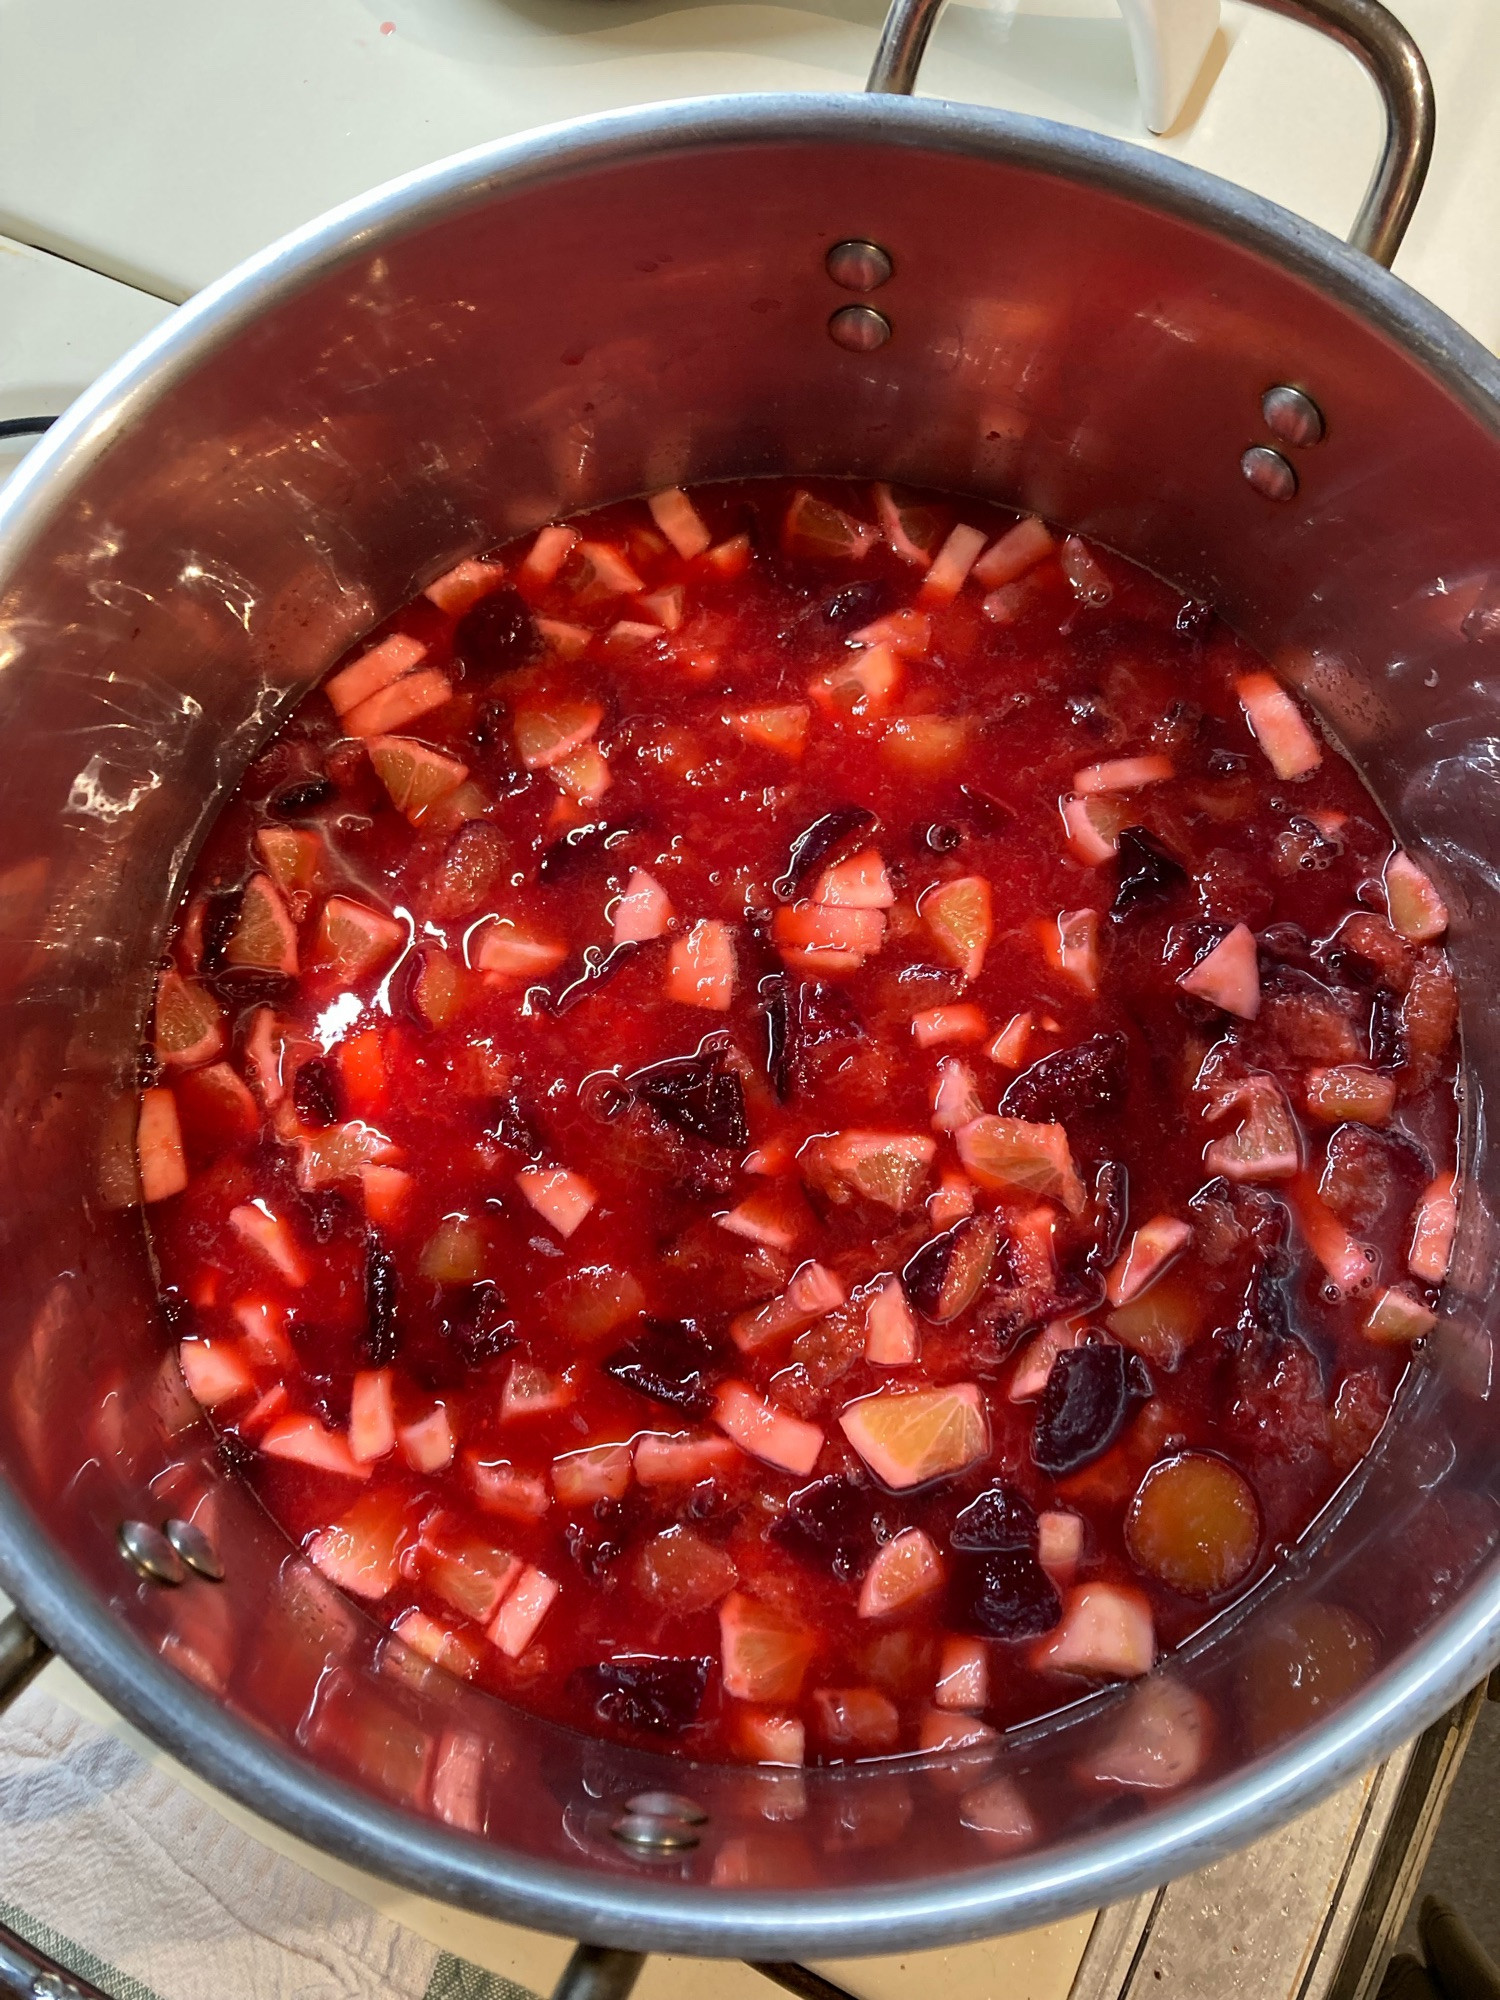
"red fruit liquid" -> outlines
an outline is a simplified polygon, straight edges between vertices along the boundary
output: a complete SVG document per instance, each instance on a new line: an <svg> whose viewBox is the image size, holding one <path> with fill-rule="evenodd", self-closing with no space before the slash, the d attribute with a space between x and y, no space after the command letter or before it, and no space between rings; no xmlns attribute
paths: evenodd
<svg viewBox="0 0 1500 2000"><path fill-rule="evenodd" d="M174 936L158 1009L159 1078L142 1114L142 1170L183 1370L269 1507L317 1564L417 1648L523 1706L592 1730L705 1757L829 1760L938 1747L1063 1706L1097 1682L1139 1674L1267 1572L1371 1444L1447 1267L1455 1129L1455 1001L1436 889L1403 855L1356 776L1213 615L1112 555L1026 529L987 506L767 482L615 507L443 579L331 678L259 757L205 844Z"/></svg>

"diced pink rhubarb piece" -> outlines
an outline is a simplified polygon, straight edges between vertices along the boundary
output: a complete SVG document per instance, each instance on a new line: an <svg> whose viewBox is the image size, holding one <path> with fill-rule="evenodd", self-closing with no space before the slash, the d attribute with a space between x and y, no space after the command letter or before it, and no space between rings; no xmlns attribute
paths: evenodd
<svg viewBox="0 0 1500 2000"><path fill-rule="evenodd" d="M862 720L884 714L893 706L904 679L901 657L890 645L883 644L871 646L825 670L808 683L807 691L811 701L832 718Z"/></svg>
<svg viewBox="0 0 1500 2000"><path fill-rule="evenodd" d="M866 958L879 950L884 937L887 919L881 910L850 908L803 899L777 908L772 922L772 939L785 962L795 969L807 971L815 977L856 970Z"/></svg>
<svg viewBox="0 0 1500 2000"><path fill-rule="evenodd" d="M505 565L496 558L463 560L429 584L423 594L442 611L456 619L498 588L506 577Z"/></svg>
<svg viewBox="0 0 1500 2000"><path fill-rule="evenodd" d="M817 1426L806 1422L759 1395L746 1383L731 1380L720 1385L715 1398L715 1419L724 1431L745 1453L803 1477L811 1472L822 1450L825 1433Z"/></svg>
<svg viewBox="0 0 1500 2000"><path fill-rule="evenodd" d="M998 1066L1017 1069L1026 1061L1026 1054L1033 1030L1033 1015L1028 1011L1013 1015L988 1046L986 1053Z"/></svg>
<svg viewBox="0 0 1500 2000"><path fill-rule="evenodd" d="M1107 1295L1110 1305L1120 1306L1141 1293L1178 1257L1192 1239L1193 1231L1191 1224L1169 1215L1158 1215L1136 1230L1125 1250L1108 1275Z"/></svg>
<svg viewBox="0 0 1500 2000"><path fill-rule="evenodd" d="M1056 547L1054 538L1041 520L1035 517L1026 517L998 539L976 562L972 573L976 582L988 590L1011 583L1051 555Z"/></svg>
<svg viewBox="0 0 1500 2000"><path fill-rule="evenodd" d="M565 1240L571 1237L596 1204L597 1195L587 1179L564 1168L533 1165L521 1169L516 1176L517 1186L536 1212Z"/></svg>
<svg viewBox="0 0 1500 2000"><path fill-rule="evenodd" d="M151 1203L175 1196L187 1186L188 1174L176 1101L171 1088L160 1086L142 1091L136 1131L136 1150L142 1202Z"/></svg>
<svg viewBox="0 0 1500 2000"><path fill-rule="evenodd" d="M1410 942L1426 942L1441 936L1448 926L1449 916L1445 905L1430 877L1402 850L1398 849L1387 863L1384 881L1391 927Z"/></svg>
<svg viewBox="0 0 1500 2000"><path fill-rule="evenodd" d="M915 1362L919 1355L919 1333L899 1279L890 1276L870 1298L866 1307L865 1322L866 1333L865 1360L879 1366L906 1366Z"/></svg>
<svg viewBox="0 0 1500 2000"><path fill-rule="evenodd" d="M917 659L925 657L931 645L931 618L925 613L907 608L880 617L850 635L853 643L866 646L885 645L902 658Z"/></svg>
<svg viewBox="0 0 1500 2000"><path fill-rule="evenodd" d="M287 1311L279 1302L265 1298L243 1297L233 1302L233 1315L243 1330L241 1345L243 1355L249 1364L284 1370L292 1369L296 1355L286 1333Z"/></svg>
<svg viewBox="0 0 1500 2000"><path fill-rule="evenodd" d="M778 752L797 762L804 753L811 712L807 703L795 703L724 713L721 719L725 725L743 740Z"/></svg>
<svg viewBox="0 0 1500 2000"><path fill-rule="evenodd" d="M592 597L634 595L644 589L644 582L619 548L611 543L582 539L575 545L577 575L582 576L586 567L587 575L584 587L586 594Z"/></svg>
<svg viewBox="0 0 1500 2000"><path fill-rule="evenodd" d="M710 532L692 501L682 489L673 486L650 496L648 506L657 527L679 556L689 560L702 554L710 547L712 539Z"/></svg>
<svg viewBox="0 0 1500 2000"><path fill-rule="evenodd" d="M923 1011L912 1018L912 1030L918 1046L925 1047L945 1042L970 1042L983 1040L988 1024L984 1015L978 1007L968 1003L960 1003Z"/></svg>
<svg viewBox="0 0 1500 2000"><path fill-rule="evenodd" d="M641 595L639 605L664 631L677 631L683 623L685 607L685 594L680 586L672 586Z"/></svg>
<svg viewBox="0 0 1500 2000"><path fill-rule="evenodd" d="M946 1579L943 1564L935 1544L922 1528L908 1527L879 1549L864 1575L857 1604L858 1617L869 1619L883 1617L901 1610L937 1591Z"/></svg>
<svg viewBox="0 0 1500 2000"><path fill-rule="evenodd" d="M725 1012L732 1003L735 977L735 951L731 926L718 921L701 919L687 933L674 940L669 957L666 985L668 997L680 1003Z"/></svg>
<svg viewBox="0 0 1500 2000"><path fill-rule="evenodd" d="M1081 1324L1059 1319L1048 1324L1021 1352L1016 1363L1007 1392L1010 1402L1023 1402L1038 1399L1045 1387L1057 1355L1084 1344L1088 1329Z"/></svg>
<svg viewBox="0 0 1500 2000"><path fill-rule="evenodd" d="M799 1717L758 1706L741 1705L729 1720L735 1752L752 1763L796 1768L805 1764L806 1746L805 1726Z"/></svg>
<svg viewBox="0 0 1500 2000"><path fill-rule="evenodd" d="M598 1500L620 1500L629 1488L632 1477L632 1450L629 1444L619 1443L588 1447L555 1457L552 1468L552 1481L555 1494L563 1506L590 1506Z"/></svg>
<svg viewBox="0 0 1500 2000"><path fill-rule="evenodd" d="M975 1191L973 1185L965 1175L949 1171L941 1175L938 1187L928 1196L926 1204L929 1220L934 1231L943 1232L975 1211Z"/></svg>
<svg viewBox="0 0 1500 2000"><path fill-rule="evenodd" d="M999 1853L1016 1851L1033 1844L1037 1836L1036 1822L1016 1784L1009 1778L1002 1777L992 1779L964 1794L959 1803L960 1824L980 1835L986 1846Z"/></svg>
<svg viewBox="0 0 1500 2000"><path fill-rule="evenodd" d="M703 559L705 566L711 569L720 577L730 581L744 574L754 557L748 534L742 532L710 548Z"/></svg>
<svg viewBox="0 0 1500 2000"><path fill-rule="evenodd" d="M553 524L540 529L527 556L521 565L518 575L530 583L543 586L553 581L579 538L577 531L568 526Z"/></svg>
<svg viewBox="0 0 1500 2000"><path fill-rule="evenodd" d="M1084 1521L1080 1515L1061 1510L1045 1510L1038 1514L1038 1562L1059 1587L1065 1588L1072 1584L1083 1551Z"/></svg>
<svg viewBox="0 0 1500 2000"><path fill-rule="evenodd" d="M364 1465L384 1456L394 1448L396 1439L391 1371L387 1368L357 1371L352 1382L348 1440L352 1457Z"/></svg>
<svg viewBox="0 0 1500 2000"><path fill-rule="evenodd" d="M970 1123L982 1111L973 1070L953 1056L939 1060L932 1095L932 1124L935 1131L951 1134Z"/></svg>
<svg viewBox="0 0 1500 2000"><path fill-rule="evenodd" d="M976 1717L931 1707L922 1715L918 1726L917 1749L928 1754L976 1749L995 1740L996 1731Z"/></svg>
<svg viewBox="0 0 1500 2000"><path fill-rule="evenodd" d="M517 1359L512 1364L502 1393L499 1416L501 1424L556 1412L569 1407L576 1401L578 1390L576 1379L570 1369L556 1374L527 1360Z"/></svg>
<svg viewBox="0 0 1500 2000"><path fill-rule="evenodd" d="M663 627L659 622L623 618L612 625L605 636L605 647L610 652L627 652L663 640Z"/></svg>
<svg viewBox="0 0 1500 2000"><path fill-rule="evenodd" d="M1103 761L1080 768L1073 776L1073 791L1083 796L1136 790L1171 778L1175 772L1170 758L1156 753Z"/></svg>
<svg viewBox="0 0 1500 2000"><path fill-rule="evenodd" d="M354 1460L345 1437L329 1430L310 1414L297 1414L280 1418L265 1431L258 1447L268 1455L302 1463L317 1469L360 1480L370 1478L370 1467Z"/></svg>
<svg viewBox="0 0 1500 2000"><path fill-rule="evenodd" d="M1407 1344L1426 1336L1437 1323L1437 1316L1405 1286L1397 1285L1388 1288L1381 1293L1365 1323L1364 1330L1368 1338L1390 1344Z"/></svg>
<svg viewBox="0 0 1500 2000"><path fill-rule="evenodd" d="M568 953L565 945L532 933L511 919L502 918L482 930L473 962L488 979L508 981L539 979L562 963Z"/></svg>
<svg viewBox="0 0 1500 2000"><path fill-rule="evenodd" d="M446 704L452 697L452 688L446 676L436 668L422 668L369 697L342 717L344 729L352 737L366 738L399 732L424 715Z"/></svg>
<svg viewBox="0 0 1500 2000"><path fill-rule="evenodd" d="M965 1383L907 1392L883 1391L847 1406L838 1419L846 1439L877 1478L891 1490L906 1490L957 1473L986 1455L990 1446L990 1429L983 1395L977 1384Z"/></svg>
<svg viewBox="0 0 1500 2000"><path fill-rule="evenodd" d="M933 1700L937 1707L948 1710L978 1710L987 1706L990 1698L989 1651L980 1639L949 1636L943 1642Z"/></svg>
<svg viewBox="0 0 1500 2000"><path fill-rule="evenodd" d="M464 1461L472 1489L480 1506L510 1519L524 1522L541 1518L552 1505L552 1496L547 1485L540 1477L504 1460L483 1460L470 1451Z"/></svg>
<svg viewBox="0 0 1500 2000"><path fill-rule="evenodd" d="M753 1193L727 1213L716 1217L719 1226L740 1237L782 1251L791 1251L802 1232L806 1212L800 1217L791 1202L777 1189L762 1189Z"/></svg>
<svg viewBox="0 0 1500 2000"><path fill-rule="evenodd" d="M421 663L428 651L425 644L408 635L397 633L378 643L331 678L324 689L337 716L343 717L373 695L397 682Z"/></svg>
<svg viewBox="0 0 1500 2000"><path fill-rule="evenodd" d="M1071 1215L1082 1215L1087 1199L1075 1168L1065 1128L1059 1123L1037 1123L985 1113L959 1129L955 1137L959 1155L966 1169L981 1186L1006 1193L1023 1194L1059 1201Z"/></svg>
<svg viewBox="0 0 1500 2000"><path fill-rule="evenodd" d="M254 1382L235 1341L219 1337L185 1339L179 1344L178 1358L187 1385L195 1400L205 1408L212 1408L254 1391Z"/></svg>
<svg viewBox="0 0 1500 2000"><path fill-rule="evenodd" d="M1234 1132L1206 1146L1203 1160L1208 1170L1235 1181L1277 1181L1290 1179L1300 1170L1301 1160L1297 1129L1280 1083L1270 1075L1256 1074L1220 1099L1215 1116L1232 1107L1239 1107L1242 1119Z"/></svg>
<svg viewBox="0 0 1500 2000"><path fill-rule="evenodd" d="M742 1452L726 1438L698 1433L663 1434L647 1432L637 1438L634 1451L634 1469L637 1482L644 1487L695 1485L701 1481L733 1474L745 1463Z"/></svg>
<svg viewBox="0 0 1500 2000"><path fill-rule="evenodd" d="M1197 1775L1204 1758L1209 1736L1209 1714L1200 1698L1174 1680L1152 1676L1133 1690L1119 1712L1118 1726L1102 1746L1089 1753L1073 1767L1078 1780L1143 1791L1161 1791L1179 1788Z"/></svg>
<svg viewBox="0 0 1500 2000"><path fill-rule="evenodd" d="M917 603L926 606L944 604L956 597L984 548L987 537L981 530L959 523L953 527L937 552L918 593Z"/></svg>
<svg viewBox="0 0 1500 2000"><path fill-rule="evenodd" d="M1041 924L1041 938L1047 962L1091 998L1096 997L1099 990L1099 915L1092 907L1059 912L1053 924Z"/></svg>
<svg viewBox="0 0 1500 2000"><path fill-rule="evenodd" d="M560 1593L560 1586L533 1565L528 1565L504 1599L494 1619L487 1629L488 1638L509 1658L519 1658L531 1642L552 1604Z"/></svg>
<svg viewBox="0 0 1500 2000"><path fill-rule="evenodd" d="M806 1672L816 1650L815 1637L776 1608L735 1590L720 1603L719 1614L722 1678L725 1693L735 1700L755 1702L794 1702L799 1698Z"/></svg>
<svg viewBox="0 0 1500 2000"><path fill-rule="evenodd" d="M1088 1583L1069 1591L1059 1625L1033 1648L1031 1659L1035 1670L1074 1673L1100 1678L1133 1678L1149 1673L1156 1657L1153 1624L1149 1603L1139 1591L1103 1583Z"/></svg>
<svg viewBox="0 0 1500 2000"><path fill-rule="evenodd" d="M1291 780L1306 776L1322 763L1322 750L1293 698L1269 672L1259 671L1237 679L1235 690L1254 736L1280 780Z"/></svg>
<svg viewBox="0 0 1500 2000"><path fill-rule="evenodd" d="M1324 1203L1310 1176L1300 1175L1288 1187L1288 1197L1299 1226L1313 1254L1338 1292L1344 1296L1365 1289L1375 1278L1379 1264L1373 1251L1358 1242Z"/></svg>
<svg viewBox="0 0 1500 2000"><path fill-rule="evenodd" d="M513 734L518 754L528 769L544 769L563 760L594 737L605 715L599 703L556 699L537 702L517 710L513 722Z"/></svg>
<svg viewBox="0 0 1500 2000"><path fill-rule="evenodd" d="M594 635L589 627L557 619L537 617L534 621L539 635L550 652L562 659L570 660L580 657L587 649Z"/></svg>
<svg viewBox="0 0 1500 2000"><path fill-rule="evenodd" d="M1256 939L1246 924L1239 923L1176 982L1181 989L1243 1019L1254 1020L1260 1011L1261 997Z"/></svg>
<svg viewBox="0 0 1500 2000"><path fill-rule="evenodd" d="M871 1686L817 1688L811 1698L817 1730L825 1745L834 1753L854 1757L880 1755L895 1750L899 1739L900 1717L894 1703L880 1690Z"/></svg>
<svg viewBox="0 0 1500 2000"><path fill-rule="evenodd" d="M404 1170L393 1166L367 1162L360 1169L361 1189L366 1213L370 1220L382 1226L388 1226L396 1222L405 1208L414 1184L412 1176Z"/></svg>
<svg viewBox="0 0 1500 2000"><path fill-rule="evenodd" d="M815 902L846 908L883 910L892 906L896 899L881 855L876 849L866 849L824 870L816 885L813 898Z"/></svg>
<svg viewBox="0 0 1500 2000"><path fill-rule="evenodd" d="M1412 1242L1407 1262L1409 1272L1424 1282L1435 1285L1445 1282L1451 1264L1457 1217L1456 1194L1456 1176L1449 1172L1435 1178L1424 1191L1415 1213Z"/></svg>
<svg viewBox="0 0 1500 2000"><path fill-rule="evenodd" d="M672 906L666 892L646 870L634 869L631 874L625 892L615 904L612 922L614 944L650 941L664 934L672 919Z"/></svg>
<svg viewBox="0 0 1500 2000"><path fill-rule="evenodd" d="M966 979L973 980L980 975L993 927L991 885L981 876L967 876L944 882L922 896L919 910L945 957L961 971Z"/></svg>
<svg viewBox="0 0 1500 2000"><path fill-rule="evenodd" d="M459 1678L472 1678L481 1664L480 1649L472 1637L412 1607L401 1613L394 1621L391 1628L393 1634L414 1651Z"/></svg>
<svg viewBox="0 0 1500 2000"><path fill-rule="evenodd" d="M455 1441L447 1409L439 1403L424 1416L398 1428L397 1437L403 1458L412 1470L423 1473L437 1472L452 1463L455 1450Z"/></svg>
<svg viewBox="0 0 1500 2000"><path fill-rule="evenodd" d="M242 1240L263 1255L291 1286L300 1287L308 1281L308 1268L287 1222L278 1216L262 1201L258 1199L232 1208L229 1217L230 1226Z"/></svg>

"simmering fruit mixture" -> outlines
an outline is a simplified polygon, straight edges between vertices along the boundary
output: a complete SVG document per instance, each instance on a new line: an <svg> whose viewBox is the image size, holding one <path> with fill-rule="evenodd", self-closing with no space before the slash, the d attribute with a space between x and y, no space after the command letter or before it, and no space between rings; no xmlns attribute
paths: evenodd
<svg viewBox="0 0 1500 2000"><path fill-rule="evenodd" d="M168 1316L187 1383L270 1508L320 1569L421 1653L522 1705L585 1730L705 1757L798 1764L966 1745L1152 1665L1276 1564L1376 1437L1447 1270L1455 1219L1456 999L1441 895L1289 692L1210 612L1104 550L981 505L839 483L755 482L611 507L453 569L337 668L257 760L204 846L161 972L138 1149Z"/></svg>

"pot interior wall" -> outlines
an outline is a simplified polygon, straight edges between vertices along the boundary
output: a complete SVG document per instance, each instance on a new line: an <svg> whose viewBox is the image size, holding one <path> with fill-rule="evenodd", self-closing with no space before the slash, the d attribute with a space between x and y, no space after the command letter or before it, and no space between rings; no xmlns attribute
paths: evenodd
<svg viewBox="0 0 1500 2000"><path fill-rule="evenodd" d="M508 1710L406 1655L301 1562L213 1454L157 1322L129 1180L129 1090L164 912L209 814L278 715L350 641L456 558L563 513L674 482L793 470L878 476L994 496L1094 534L1215 604L1307 690L1449 893L1465 993L1486 996L1500 979L1494 725L1500 634L1487 646L1484 592L1500 569L1500 446L1480 392L1466 399L1338 296L1254 247L1219 235L1163 180L1148 203L1046 130L898 106L878 143L867 110L805 104L751 123L680 116L655 150L606 136L572 142L571 163L450 169L361 218L362 235L288 254L168 336L169 349L12 504L0 578L0 722L12 755L0 796L0 1214L6 1281L0 1305L0 1452L17 1499L12 1565L32 1563L39 1522L58 1553L23 1595L57 1620L80 1578L138 1646L67 1632L74 1655L158 1732L318 1837L461 1900L607 1934L733 1949L742 1934L640 1915L671 1888L775 1890L787 1924L858 1949L835 1906L874 1943L974 1932L1085 1902L1098 1888L1036 1869L1012 1906L981 1886L1027 1866L975 1826L974 1789L1004 1773L1027 1795L1049 1866L1128 1822L1148 1879L1162 1799L1079 1786L1071 1766L1118 1718L1114 1692L957 1769L777 1775L695 1770L584 1741ZM1471 1186L1449 1315L1408 1387L1406 1412L1293 1569L1170 1666L1218 1718L1207 1781L1244 1770L1402 1659L1491 1567L1500 1519L1491 1404L1484 1094L1497 1069L1495 1010L1466 1008ZM1268 384L1299 382L1327 413L1327 442L1297 456L1301 493L1279 508L1254 496L1237 471ZM113 1549L117 1522L200 1510L226 1556L228 1581L165 1591L137 1583ZM826 248L852 234L890 249L890 345L860 357L830 342ZM668 1782L711 1814L699 1847L666 1863L633 1862L607 1833L613 1800ZM965 1877L975 1894L967 1915L922 1918L923 1886ZM1266 1704L1294 1654L1322 1645L1323 1684ZM587 1917L537 1886L583 1877ZM206 1694L153 1678L154 1655ZM329 1774L299 1797L294 1762ZM221 1702L256 1734L215 1726Z"/></svg>

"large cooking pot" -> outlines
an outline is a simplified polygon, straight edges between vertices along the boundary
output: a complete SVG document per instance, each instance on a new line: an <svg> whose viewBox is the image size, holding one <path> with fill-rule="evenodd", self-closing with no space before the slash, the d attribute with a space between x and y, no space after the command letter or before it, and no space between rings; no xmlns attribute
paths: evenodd
<svg viewBox="0 0 1500 2000"><path fill-rule="evenodd" d="M1500 368L1477 344L1367 256L1253 196L1140 150L1022 117L888 95L727 99L634 110L488 147L397 181L295 234L198 296L79 401L0 501L0 1211L5 1276L0 1306L0 1576L40 1633L136 1724L207 1778L315 1844L440 1899L606 1943L764 1958L913 1948L1043 1922L1194 1868L1300 1810L1434 1717L1500 1653L1500 1466L1493 1398L1488 1086L1500 1080L1500 730ZM955 1769L952 1758L792 1774L689 1765L592 1741L513 1710L416 1659L312 1571L222 1462L181 1381L156 1309L129 1148L136 1053L167 910L217 800L270 730L346 646L459 557L572 511L667 484L786 470L880 476L994 497L1094 535L1218 607L1310 697L1443 886L1464 993L1466 1190L1457 1262L1441 1326L1405 1382L1398 1422L1276 1575L1163 1666L1213 1711L1212 1755L1190 1785L1129 1793L1081 1783L1078 1760L1119 1724L1123 1691L1105 1690ZM1420 61L1370 0L1299 0L1296 10L1370 36L1400 117L1362 239L1389 256L1425 164ZM972 1796L994 1774L1014 1778L1038 1823L1032 1847L1002 1854ZM907 90L936 0L902 0L884 41L878 80ZM864 296L838 289L825 260L845 240L885 250L894 275ZM180 1564L157 1530L191 1519L218 1551L222 1582ZM881 259L847 252L834 268L868 285ZM669 1789L687 1806L626 1802Z"/></svg>

